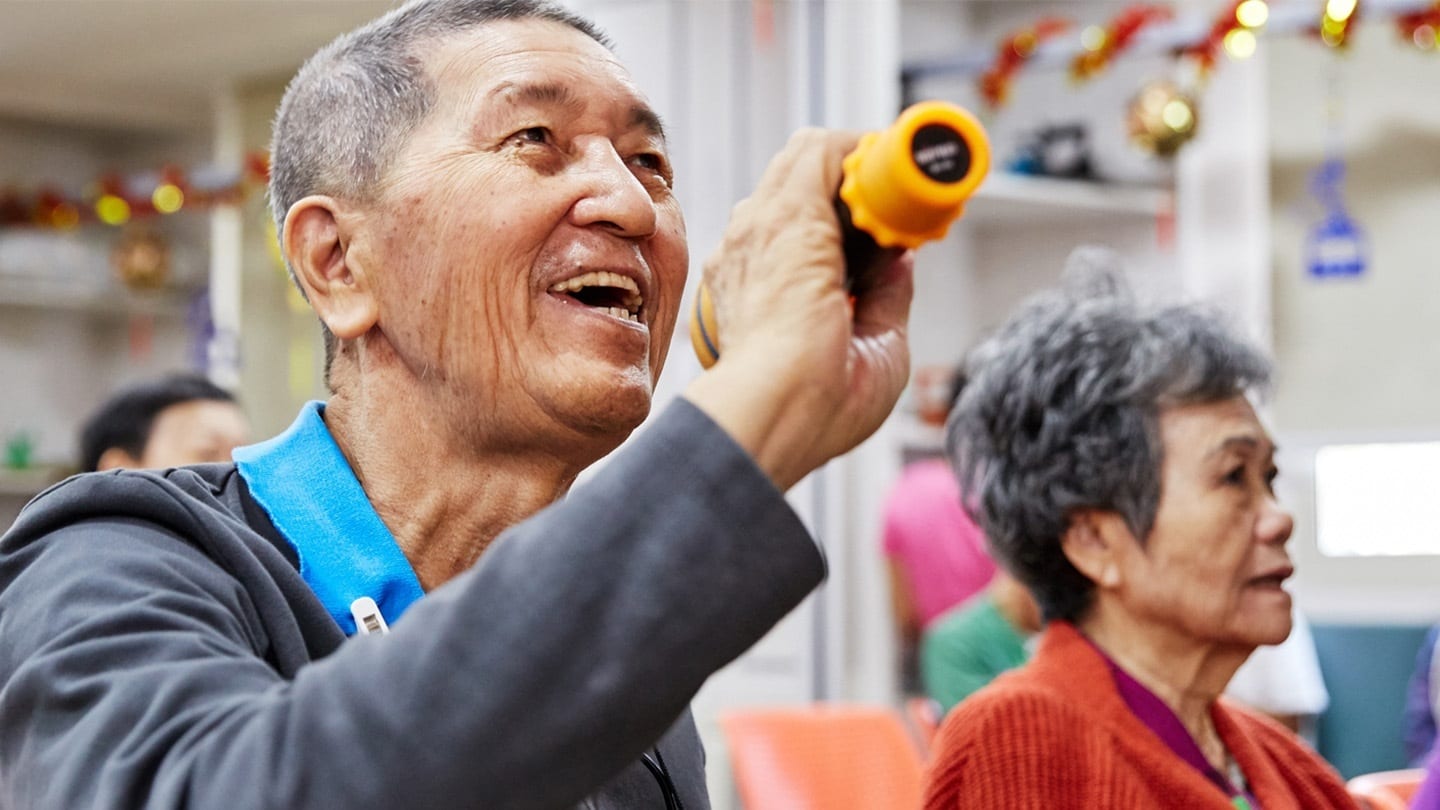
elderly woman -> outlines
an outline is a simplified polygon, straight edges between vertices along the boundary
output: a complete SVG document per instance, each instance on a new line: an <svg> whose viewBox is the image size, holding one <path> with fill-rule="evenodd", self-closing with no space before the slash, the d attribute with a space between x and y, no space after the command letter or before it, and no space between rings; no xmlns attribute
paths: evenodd
<svg viewBox="0 0 1440 810"><path fill-rule="evenodd" d="M1114 274L1095 274L1032 300L969 359L972 380L949 420L948 445L963 486L1000 562L1033 591L1047 624L1034 658L959 705L943 724L927 788L926 808L1107 808L1265 808L1355 808L1336 772L1280 726L1219 699L1232 675L1258 645L1281 643L1291 630L1291 599L1281 585L1293 570L1285 549L1293 521L1274 499L1275 448L1246 394L1268 381L1268 364L1260 354L1228 333L1215 318L1190 307L1146 312L1123 291Z"/></svg>

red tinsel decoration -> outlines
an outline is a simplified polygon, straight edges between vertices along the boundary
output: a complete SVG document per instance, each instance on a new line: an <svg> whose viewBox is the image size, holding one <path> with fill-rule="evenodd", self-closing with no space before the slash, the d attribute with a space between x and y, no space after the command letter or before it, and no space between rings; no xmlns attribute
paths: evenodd
<svg viewBox="0 0 1440 810"><path fill-rule="evenodd" d="M1165 21L1173 18L1173 13L1168 6L1138 4L1127 8L1114 18L1105 29L1104 37L1099 47L1093 50L1085 49L1071 63L1071 78L1081 81L1091 78L1106 68L1114 58L1131 45L1135 36L1146 26L1154 22Z"/></svg>
<svg viewBox="0 0 1440 810"><path fill-rule="evenodd" d="M979 89L982 96L991 107L1000 107L1008 101L1010 85L1015 74L1032 55L1040 43L1070 29L1073 25L1069 20L1057 17L1044 17L1030 26L1010 33L1000 42L995 60L990 68L982 74L979 80Z"/></svg>
<svg viewBox="0 0 1440 810"><path fill-rule="evenodd" d="M1422 44L1417 34L1420 29L1428 27L1432 37L1436 37L1436 32L1440 32L1440 0L1437 0L1431 8L1410 14L1398 16L1396 21L1399 32L1405 39L1425 48L1440 48L1440 39L1434 39L1428 44Z"/></svg>
<svg viewBox="0 0 1440 810"><path fill-rule="evenodd" d="M1181 58L1190 57L1195 59L1202 77L1208 76L1217 62L1226 37L1234 30L1247 27L1238 22L1238 9L1247 0L1235 0L1214 22L1204 38L1199 42L1180 51Z"/></svg>
<svg viewBox="0 0 1440 810"><path fill-rule="evenodd" d="M83 194L77 197L68 197L52 186L44 186L32 194L13 187L0 187L0 227L29 227L65 229L99 221L95 205L105 195L117 197L127 205L129 218L144 218L158 215L151 189L138 194L119 174L108 173L96 179ZM182 168L169 164L160 170L157 185L171 184L182 190L185 208L197 209L241 202L254 187L267 185L269 178L269 155L262 152L247 154L240 175L219 185L197 187Z"/></svg>

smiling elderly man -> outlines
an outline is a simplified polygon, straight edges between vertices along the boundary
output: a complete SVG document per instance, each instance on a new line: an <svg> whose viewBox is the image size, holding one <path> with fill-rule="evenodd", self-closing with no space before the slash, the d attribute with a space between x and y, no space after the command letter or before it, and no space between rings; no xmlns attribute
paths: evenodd
<svg viewBox="0 0 1440 810"><path fill-rule="evenodd" d="M286 434L236 452L234 464L80 477L43 495L26 510L0 548L0 803L4 808L689 808L706 808L701 748L686 705L706 677L754 642L822 579L823 559L780 493L802 476L872 433L894 404L909 371L905 326L912 287L908 257L851 306L842 283L840 240L831 201L852 136L810 130L793 138L737 212L705 272L726 334L725 356L588 485L559 502L579 472L619 445L645 417L675 323L689 258L660 121L590 23L537 0L421 0L338 40L314 57L291 84L276 124L272 197L291 271L326 328L330 401L306 407Z"/></svg>

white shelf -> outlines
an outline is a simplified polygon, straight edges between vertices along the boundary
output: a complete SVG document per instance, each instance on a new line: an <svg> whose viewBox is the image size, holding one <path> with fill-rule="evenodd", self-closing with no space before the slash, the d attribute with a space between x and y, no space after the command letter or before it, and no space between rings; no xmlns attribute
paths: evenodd
<svg viewBox="0 0 1440 810"><path fill-rule="evenodd" d="M13 307L76 311L95 314L132 315L170 315L183 316L192 297L199 291L200 287L171 286L145 291L131 290L117 284L81 284L46 280L22 276L0 274L0 307Z"/></svg>
<svg viewBox="0 0 1440 810"><path fill-rule="evenodd" d="M6 468L0 468L0 497L25 499L27 500L65 477L65 472L53 466L42 466L24 470L17 470Z"/></svg>
<svg viewBox="0 0 1440 810"><path fill-rule="evenodd" d="M1093 222L1133 220L1139 223L1147 222L1171 211L1171 192L1167 189L1150 187L1110 185L1096 182L1031 176L1000 172L993 174L985 180L967 205L963 222L981 225L1020 225L1033 226L1038 222L1084 224Z"/></svg>

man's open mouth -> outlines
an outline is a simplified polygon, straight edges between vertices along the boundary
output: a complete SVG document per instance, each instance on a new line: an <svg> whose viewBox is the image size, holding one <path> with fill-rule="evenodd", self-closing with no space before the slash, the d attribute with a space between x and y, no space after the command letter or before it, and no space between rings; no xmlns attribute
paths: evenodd
<svg viewBox="0 0 1440 810"><path fill-rule="evenodd" d="M550 292L568 296L585 306L634 323L639 323L643 304L643 298L635 281L623 275L607 271L592 271L557 283L550 288Z"/></svg>

